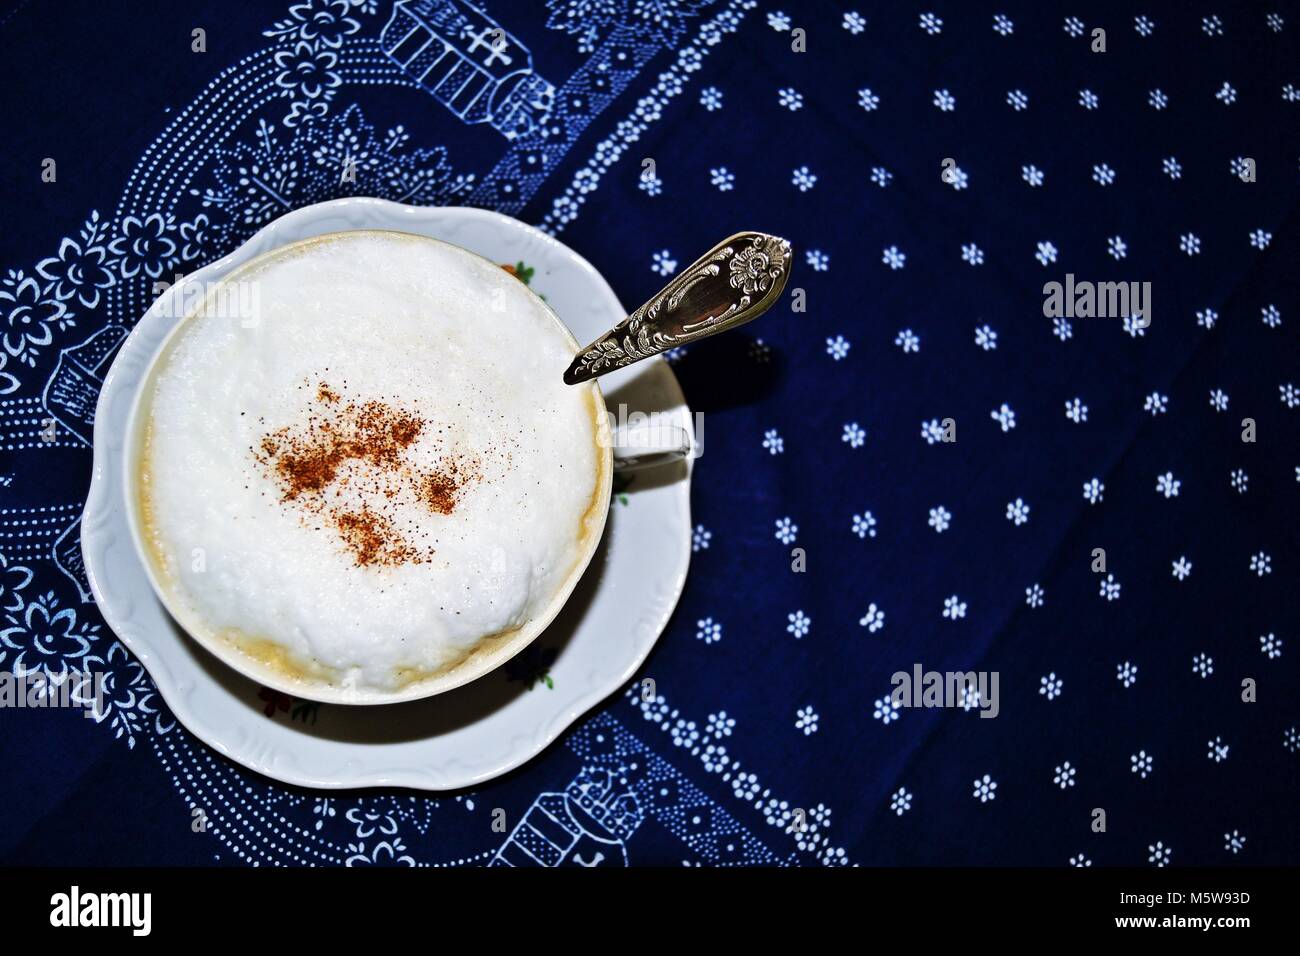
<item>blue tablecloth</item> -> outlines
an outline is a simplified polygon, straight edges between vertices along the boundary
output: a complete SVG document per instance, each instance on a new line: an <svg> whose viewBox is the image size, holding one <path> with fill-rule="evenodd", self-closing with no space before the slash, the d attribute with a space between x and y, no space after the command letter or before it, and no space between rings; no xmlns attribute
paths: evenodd
<svg viewBox="0 0 1300 956"><path fill-rule="evenodd" d="M0 711L0 857L12 862L474 865L497 855L550 864L1256 864L1300 861L1300 622L1295 599L1300 483L1300 306L1296 207L1300 134L1300 13L1293 4L1154 3L1140 16L1126 4L794 2L743 0L492 0L327 0L170 4L137 15L129 5L24 0L0 9L4 161L0 166L0 668L106 669L115 680L101 721L60 710ZM631 306L730 230L759 227L788 237L797 251L789 301L752 326L675 355L675 369L707 429L695 480L693 569L678 610L649 662L660 698L617 693L529 766L468 794L323 794L277 785L210 752L178 725L95 610L80 566L77 523L89 477L93 395L122 337L152 299L152 283L219 257L285 209L359 192L415 203L484 205L541 225L590 258ZM1144 317L1045 316L1045 282L1150 282ZM892 675L919 669L999 678L948 708L897 707ZM580 791L601 794L607 826L546 831ZM659 785L625 794L608 774L610 751L655 768ZM539 826L502 835L490 826L494 807ZM338 156L359 160L357 182L339 182Z"/></svg>

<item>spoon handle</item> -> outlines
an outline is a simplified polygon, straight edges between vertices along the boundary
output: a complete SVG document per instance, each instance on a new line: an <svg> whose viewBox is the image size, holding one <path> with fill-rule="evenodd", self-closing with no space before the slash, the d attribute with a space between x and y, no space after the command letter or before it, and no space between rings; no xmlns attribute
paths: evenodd
<svg viewBox="0 0 1300 956"><path fill-rule="evenodd" d="M788 241L766 233L747 231L736 234L718 244L676 276L661 291L595 342L581 349L564 375L566 384L577 384L657 354L742 325L764 313L780 297L788 277L792 252Z"/></svg>

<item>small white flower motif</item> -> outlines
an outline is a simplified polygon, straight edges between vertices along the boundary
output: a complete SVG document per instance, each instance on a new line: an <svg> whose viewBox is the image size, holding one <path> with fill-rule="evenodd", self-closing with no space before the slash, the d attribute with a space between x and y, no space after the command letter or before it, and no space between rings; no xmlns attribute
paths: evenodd
<svg viewBox="0 0 1300 956"><path fill-rule="evenodd" d="M897 816L901 816L912 808L913 794L904 787L900 787L891 797L891 801L890 808Z"/></svg>
<svg viewBox="0 0 1300 956"><path fill-rule="evenodd" d="M1230 161L1230 172L1233 177L1245 181L1245 177L1247 177L1251 170L1251 165L1249 159L1239 156Z"/></svg>
<svg viewBox="0 0 1300 956"><path fill-rule="evenodd" d="M1131 686L1136 682L1138 670L1137 666L1127 661L1117 665L1117 678L1126 689Z"/></svg>
<svg viewBox="0 0 1300 956"><path fill-rule="evenodd" d="M663 181L656 175L644 175L639 177L638 188L645 192L651 196L657 196L662 193Z"/></svg>
<svg viewBox="0 0 1300 956"><path fill-rule="evenodd" d="M798 528L789 517L783 517L775 522L776 531L774 536L787 546L795 542L798 530Z"/></svg>
<svg viewBox="0 0 1300 956"><path fill-rule="evenodd" d="M1037 608L1041 606L1045 603L1045 592L1039 584L1035 584L1025 589L1027 605L1032 608Z"/></svg>
<svg viewBox="0 0 1300 956"><path fill-rule="evenodd" d="M1267 574L1271 573L1271 556L1261 550L1250 558L1249 570L1255 573L1261 578Z"/></svg>
<svg viewBox="0 0 1300 956"><path fill-rule="evenodd" d="M1225 81L1222 85L1218 92L1214 96L1225 105L1231 105L1236 102L1237 94L1235 89L1229 82Z"/></svg>
<svg viewBox="0 0 1300 956"><path fill-rule="evenodd" d="M1154 28L1154 22L1144 15L1135 16L1134 26L1135 30L1140 36L1145 37L1150 36Z"/></svg>
<svg viewBox="0 0 1300 956"><path fill-rule="evenodd" d="M1125 258L1127 253L1127 246L1122 237L1118 236L1107 238L1108 252L1115 260L1121 260Z"/></svg>
<svg viewBox="0 0 1300 956"><path fill-rule="evenodd" d="M859 621L860 625L866 627L870 633L874 633L878 631L883 627L885 620L885 613L874 602L869 605L867 612Z"/></svg>
<svg viewBox="0 0 1300 956"><path fill-rule="evenodd" d="M1061 342L1065 342L1072 337L1072 325L1067 319L1063 318L1056 318L1053 323L1053 333Z"/></svg>
<svg viewBox="0 0 1300 956"><path fill-rule="evenodd" d="M1293 753L1300 752L1300 730L1293 726L1283 732L1283 743L1284 747L1288 752Z"/></svg>
<svg viewBox="0 0 1300 956"><path fill-rule="evenodd" d="M735 795L746 802L753 802L759 793L760 787L756 776L751 773L738 773L732 778L731 782Z"/></svg>
<svg viewBox="0 0 1300 956"><path fill-rule="evenodd" d="M1159 87L1149 91L1148 102L1150 106L1158 111L1165 109L1168 104L1168 97Z"/></svg>
<svg viewBox="0 0 1300 956"><path fill-rule="evenodd" d="M1300 89L1291 83L1285 83L1282 88L1282 99L1287 102L1295 102L1300 101Z"/></svg>
<svg viewBox="0 0 1300 956"><path fill-rule="evenodd" d="M796 832L793 821L794 814L790 808L789 800L778 800L774 797L768 797L766 803L762 800L755 800L754 805L762 809L763 817L768 826L785 826L785 832ZM763 796L768 796L765 792Z"/></svg>
<svg viewBox="0 0 1300 956"><path fill-rule="evenodd" d="M1015 413L1006 403L1002 403L999 408L991 411L991 418L999 423L1001 429L1004 433L1008 432L1016 427Z"/></svg>
<svg viewBox="0 0 1300 956"><path fill-rule="evenodd" d="M1141 779L1145 779L1153 771L1153 760L1152 756L1147 754L1144 750L1140 750L1137 754L1131 755L1130 759L1131 763L1131 772L1138 774Z"/></svg>
<svg viewBox="0 0 1300 956"><path fill-rule="evenodd" d="M920 342L920 338L914 334L911 329L904 329L899 332L895 338L894 344L902 349L904 353L915 352L919 352Z"/></svg>
<svg viewBox="0 0 1300 956"><path fill-rule="evenodd" d="M712 617L707 617L697 621L697 631L696 635L697 639L702 640L707 644L712 644L718 642L721 638L721 627L720 623L714 621Z"/></svg>
<svg viewBox="0 0 1300 956"><path fill-rule="evenodd" d="M1281 323L1281 313L1275 305L1271 304L1261 308L1261 320L1268 328L1277 328Z"/></svg>
<svg viewBox="0 0 1300 956"><path fill-rule="evenodd" d="M947 178L948 184L956 191L961 191L967 188L969 179L968 174L959 167L954 166L948 173Z"/></svg>
<svg viewBox="0 0 1300 956"><path fill-rule="evenodd" d="M800 639L808 634L811 626L811 619L805 615L802 610L798 610L787 615L788 621L787 632L792 634L796 639Z"/></svg>
<svg viewBox="0 0 1300 956"><path fill-rule="evenodd" d="M1088 110L1095 110L1099 104L1099 97L1089 89L1084 89L1079 92L1078 104Z"/></svg>
<svg viewBox="0 0 1300 956"><path fill-rule="evenodd" d="M882 263L888 265L891 270L898 270L904 268L906 258L906 254L902 252L895 246L889 246L882 251Z"/></svg>
<svg viewBox="0 0 1300 956"><path fill-rule="evenodd" d="M672 258L671 253L667 249L654 253L652 260L652 271L662 276L668 276L675 272L677 268L677 264L676 260Z"/></svg>
<svg viewBox="0 0 1300 956"><path fill-rule="evenodd" d="M1055 767L1053 782L1060 788L1064 790L1075 785L1076 770L1069 761L1065 761L1062 765Z"/></svg>
<svg viewBox="0 0 1300 956"><path fill-rule="evenodd" d="M873 717L886 725L898 719L900 715L898 706L894 702L891 696L887 695L874 701L874 706Z"/></svg>
<svg viewBox="0 0 1300 956"><path fill-rule="evenodd" d="M790 30L791 26L791 20L786 14L780 11L774 11L767 14L767 22L772 29L778 32L786 32Z"/></svg>
<svg viewBox="0 0 1300 956"><path fill-rule="evenodd" d="M679 718L671 728L673 746L692 748L698 742L700 734L694 722Z"/></svg>
<svg viewBox="0 0 1300 956"><path fill-rule="evenodd" d="M1042 185L1044 180L1044 175L1042 171L1033 164L1022 166L1022 179L1031 187L1038 187Z"/></svg>
<svg viewBox="0 0 1300 956"><path fill-rule="evenodd" d="M1176 561L1172 562L1172 575L1181 582L1187 578L1192 571L1193 565L1185 556L1180 556Z"/></svg>
<svg viewBox="0 0 1300 956"><path fill-rule="evenodd" d="M871 176L871 180L881 188L885 188L893 178L893 174L884 168L876 166L872 168Z"/></svg>
<svg viewBox="0 0 1300 956"><path fill-rule="evenodd" d="M984 774L982 778L975 779L973 796L983 804L995 799L996 793L997 783L991 779L990 774Z"/></svg>
<svg viewBox="0 0 1300 956"><path fill-rule="evenodd" d="M1144 410L1150 412L1153 416L1166 413L1168 398L1158 392L1154 392L1147 396L1144 403Z"/></svg>
<svg viewBox="0 0 1300 956"><path fill-rule="evenodd" d="M1266 24L1272 32L1277 33L1283 29L1285 21L1281 15L1275 12L1271 12L1266 15L1265 20Z"/></svg>
<svg viewBox="0 0 1300 956"><path fill-rule="evenodd" d="M922 423L921 434L928 445L932 445L943 440L944 434L944 428L937 419L931 419L930 421Z"/></svg>
<svg viewBox="0 0 1300 956"><path fill-rule="evenodd" d="M706 772L715 773L721 773L731 763L725 745L710 743L704 747L700 756L701 762Z"/></svg>
<svg viewBox="0 0 1300 956"><path fill-rule="evenodd" d="M707 529L702 525L696 525L693 532L692 539L692 551L697 552L709 549L712 536L712 532Z"/></svg>
<svg viewBox="0 0 1300 956"><path fill-rule="evenodd" d="M1169 864L1171 857L1171 848L1165 847L1161 841L1157 841L1154 845L1148 845L1149 855L1149 862L1153 864L1158 868L1162 868Z"/></svg>
<svg viewBox="0 0 1300 956"><path fill-rule="evenodd" d="M1177 180L1181 178L1182 166L1176 158L1171 156L1162 160L1162 171L1172 179Z"/></svg>
<svg viewBox="0 0 1300 956"><path fill-rule="evenodd" d="M725 167L718 167L710 169L710 175L711 183L720 191L724 192L732 190L734 187L735 175Z"/></svg>
<svg viewBox="0 0 1300 956"><path fill-rule="evenodd" d="M1088 412L1088 406L1084 405L1079 397L1073 399L1065 402L1065 414L1067 418L1076 423L1081 423L1087 420Z"/></svg>
<svg viewBox="0 0 1300 956"><path fill-rule="evenodd" d="M1100 185L1105 186L1112 184L1115 179L1115 172L1107 163L1098 164L1093 166L1093 174L1092 178Z"/></svg>
<svg viewBox="0 0 1300 956"><path fill-rule="evenodd" d="M841 335L838 335L833 338L826 338L826 352L837 362L842 360L847 356L852 344Z"/></svg>
<svg viewBox="0 0 1300 956"><path fill-rule="evenodd" d="M707 111L712 112L722 108L723 104L723 92L715 86L707 86L701 92L699 102Z"/></svg>
<svg viewBox="0 0 1300 956"><path fill-rule="evenodd" d="M1063 685L1063 681L1056 677L1055 673L1051 672L1046 676L1040 678L1040 684L1039 693L1045 696L1048 701L1052 700L1059 696L1062 690Z"/></svg>
<svg viewBox="0 0 1300 956"><path fill-rule="evenodd" d="M1250 245L1257 250L1264 250L1271 243L1272 234L1262 229L1258 228L1250 233L1249 237Z"/></svg>
<svg viewBox="0 0 1300 956"><path fill-rule="evenodd" d="M960 600L957 595L953 595L945 599L942 615L945 618L954 621L965 617L967 610L967 603Z"/></svg>
<svg viewBox="0 0 1300 956"><path fill-rule="evenodd" d="M865 443L866 431L856 422L851 422L843 425L842 437L842 441L848 444L852 448L859 448Z"/></svg>
<svg viewBox="0 0 1300 956"><path fill-rule="evenodd" d="M824 272L828 270L829 266L829 256L825 253L816 249L809 249L805 255L805 262L816 272Z"/></svg>
<svg viewBox="0 0 1300 956"><path fill-rule="evenodd" d="M1122 325L1123 330L1133 338L1144 337L1149 323L1143 320L1141 316L1133 314L1124 317Z"/></svg>
<svg viewBox="0 0 1300 956"><path fill-rule="evenodd" d="M1157 477L1156 491L1167 499L1178 496L1181 488L1181 480L1175 479L1171 471Z"/></svg>
<svg viewBox="0 0 1300 956"><path fill-rule="evenodd" d="M1023 91L1016 89L1007 92L1006 103L1018 112L1027 108L1028 102L1028 97Z"/></svg>
<svg viewBox="0 0 1300 956"><path fill-rule="evenodd" d="M868 88L864 88L858 91L858 105L864 110L868 112L874 111L878 108L880 100L878 95Z"/></svg>
<svg viewBox="0 0 1300 956"><path fill-rule="evenodd" d="M945 531L950 525L952 515L944 506L940 505L929 509L929 514L928 525L938 533Z"/></svg>
<svg viewBox="0 0 1300 956"><path fill-rule="evenodd" d="M779 104L793 112L803 107L803 95L792 88L787 87L778 91L778 100Z"/></svg>
<svg viewBox="0 0 1300 956"><path fill-rule="evenodd" d="M797 186L800 192L805 192L813 188L817 181L817 177L806 165L798 168L792 171L792 185Z"/></svg>
<svg viewBox="0 0 1300 956"><path fill-rule="evenodd" d="M797 710L795 726L797 730L801 730L805 736L809 736L817 731L819 718L814 709L810 705Z"/></svg>
<svg viewBox="0 0 1300 956"><path fill-rule="evenodd" d="M1293 384L1289 383L1279 385L1280 398L1283 404L1290 408L1294 408L1300 405L1300 389Z"/></svg>
<svg viewBox="0 0 1300 956"><path fill-rule="evenodd" d="M986 351L995 350L997 346L997 332L986 324L975 330L975 343L982 349Z"/></svg>
<svg viewBox="0 0 1300 956"><path fill-rule="evenodd" d="M1037 244L1037 251L1035 257L1044 267L1057 260L1058 250L1052 242L1048 241L1042 241Z"/></svg>
<svg viewBox="0 0 1300 956"><path fill-rule="evenodd" d="M1003 14L999 13L994 16L992 29L1001 36L1005 37L1011 35L1014 31L1014 24L1012 20Z"/></svg>
<svg viewBox="0 0 1300 956"><path fill-rule="evenodd" d="M1216 15L1210 15L1202 18L1202 29L1205 34L1209 36L1223 36L1222 20Z"/></svg>
<svg viewBox="0 0 1300 956"><path fill-rule="evenodd" d="M934 90L933 105L943 112L952 112L955 108L955 97L946 89Z"/></svg>
<svg viewBox="0 0 1300 956"><path fill-rule="evenodd" d="M861 514L854 514L852 520L852 532L861 539L868 537L876 537L877 520L869 510Z"/></svg>
<svg viewBox="0 0 1300 956"><path fill-rule="evenodd" d="M1205 679L1213 673L1213 659L1204 653L1199 653L1193 660L1192 671L1203 679Z"/></svg>
<svg viewBox="0 0 1300 956"><path fill-rule="evenodd" d="M1222 412L1227 409L1229 402L1229 397L1220 389L1211 389L1209 396L1209 404L1216 412Z"/></svg>
<svg viewBox="0 0 1300 956"><path fill-rule="evenodd" d="M1246 837L1241 835L1238 830L1233 830L1231 834L1227 833L1224 834L1225 844L1225 850L1229 850L1235 855L1239 853L1244 847L1246 841Z"/></svg>
<svg viewBox="0 0 1300 956"><path fill-rule="evenodd" d="M1221 737L1217 736L1213 740L1206 743L1209 750L1207 757L1216 763L1220 763L1228 758L1230 746L1222 742Z"/></svg>
<svg viewBox="0 0 1300 956"><path fill-rule="evenodd" d="M1083 854L1069 857L1069 865L1074 868L1086 868L1092 866L1092 861Z"/></svg>
<svg viewBox="0 0 1300 956"><path fill-rule="evenodd" d="M1242 469L1238 468L1233 470L1230 474L1230 484L1232 488L1240 494L1244 494L1248 489L1249 475Z"/></svg>
<svg viewBox="0 0 1300 956"><path fill-rule="evenodd" d="M962 257L963 261L970 265L975 266L983 264L984 260L984 254L981 248L975 243L971 243L962 245Z"/></svg>
<svg viewBox="0 0 1300 956"><path fill-rule="evenodd" d="M736 724L735 719L728 716L724 710L714 714L710 714L707 719L707 728L710 735L715 738L731 736Z"/></svg>
<svg viewBox="0 0 1300 956"><path fill-rule="evenodd" d="M784 445L783 440L776 429L769 429L764 434L763 447L773 455L781 454L784 450Z"/></svg>
<svg viewBox="0 0 1300 956"><path fill-rule="evenodd" d="M1085 26L1082 20L1074 16L1067 16L1064 21L1064 30L1069 36L1077 38L1083 34Z"/></svg>
<svg viewBox="0 0 1300 956"><path fill-rule="evenodd" d="M1013 502L1009 502L1006 507L1006 518L1011 521L1018 527L1029 520L1030 506L1024 502L1022 498L1017 498Z"/></svg>
<svg viewBox="0 0 1300 956"><path fill-rule="evenodd" d="M943 23L942 19L933 13L927 12L920 15L919 25L928 35L935 35L940 33L942 29Z"/></svg>
<svg viewBox="0 0 1300 956"><path fill-rule="evenodd" d="M1218 319L1218 314L1216 310L1212 309L1199 310L1196 314L1198 325L1207 329L1213 329Z"/></svg>
<svg viewBox="0 0 1300 956"><path fill-rule="evenodd" d="M861 14L856 11L848 11L844 13L841 24L843 28L853 35L858 35L864 31L867 21Z"/></svg>
<svg viewBox="0 0 1300 956"><path fill-rule="evenodd" d="M966 682L962 682L960 689L958 704L962 707L963 711L968 713L972 710L979 708L981 696L977 688Z"/></svg>
<svg viewBox="0 0 1300 956"><path fill-rule="evenodd" d="M1083 484L1083 496L1089 503L1094 505L1103 500L1104 488L1104 484L1095 477Z"/></svg>
<svg viewBox="0 0 1300 956"><path fill-rule="evenodd" d="M1259 639L1261 647L1261 652L1269 659L1275 659L1281 656L1282 640L1276 637L1271 631L1268 635L1261 635Z"/></svg>
<svg viewBox="0 0 1300 956"><path fill-rule="evenodd" d="M1105 579L1100 582L1099 595L1107 600L1108 602L1118 600L1121 594L1121 584L1115 580L1113 574L1108 573Z"/></svg>
<svg viewBox="0 0 1300 956"><path fill-rule="evenodd" d="M1187 233L1180 236L1179 241L1179 249L1189 256L1199 254L1201 245L1199 237L1192 233Z"/></svg>

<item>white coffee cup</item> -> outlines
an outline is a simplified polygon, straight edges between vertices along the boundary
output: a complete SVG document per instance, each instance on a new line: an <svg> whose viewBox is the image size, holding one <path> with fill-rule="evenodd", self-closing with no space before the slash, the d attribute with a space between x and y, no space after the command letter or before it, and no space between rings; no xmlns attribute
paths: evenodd
<svg viewBox="0 0 1300 956"><path fill-rule="evenodd" d="M611 429L598 384L556 385L579 345L557 315L524 284L472 252L426 237L374 229L314 237L255 257L199 296L172 295L190 304L150 361L128 421L124 482L129 529L154 591L175 620L204 648L249 678L294 696L335 703L374 704L420 699L460 686L500 666L536 639L562 608L589 563L603 533L615 467L642 467L690 454L691 435L679 426ZM251 426L243 404L273 419L294 402L282 399L299 361L319 370L326 355L330 380L300 402L326 436L357 426L355 418L390 372L435 424L438 398L471 394L475 380L457 381L463 368L488 376L501 363L513 361L542 404L551 403L574 421L579 401L591 415L590 442L571 446L584 474L564 476L566 440L535 428L538 437L488 464L465 496L463 525L455 514L430 513L424 521L404 482L414 466L403 460L391 481L360 453L329 474L332 499L311 498L308 511L295 512L305 498L270 482L287 471L250 444L248 459L236 445L247 434L295 436L293 415ZM539 565L528 566L530 539L510 544L510 525L485 504L473 511L479 488L493 488L500 509L511 508L510 481L535 478L536 495L562 516L580 505L570 486L592 489L570 547L541 505L519 512L560 542ZM388 352L365 345L372 300L389 303L388 316L422 343L424 314L447 335L403 365L384 364ZM439 588L457 584L495 601L520 593L512 574L538 584L509 626L475 634L476 614L494 623L503 611L460 597L459 621L431 607ZM357 499L399 509L366 527L363 538L394 536L404 543L356 550L351 526L340 524L338 500ZM557 364L510 355L511 334L522 328L539 357L557 349ZM501 400L500 436L510 436L510 411L536 426L523 401ZM475 412L444 422L449 432L473 440ZM506 542L485 565L486 546L476 549L476 527ZM192 544L201 538L219 543L196 573ZM425 357L449 385L425 388L419 374ZM350 547L356 570L348 571L328 549ZM384 483L383 494L363 488L363 478L377 474ZM408 264L408 272L371 278L393 262ZM400 387L385 407L408 413ZM368 628L362 605L391 626ZM501 358L491 363L475 352L478 342ZM364 563L359 555L385 555L384 567ZM348 394L351 369L362 382L357 395ZM263 296L244 296L239 283L251 283ZM459 569L447 549L466 558ZM487 388L487 403L505 392ZM299 311L318 317L308 328ZM443 653L463 655L443 666Z"/></svg>

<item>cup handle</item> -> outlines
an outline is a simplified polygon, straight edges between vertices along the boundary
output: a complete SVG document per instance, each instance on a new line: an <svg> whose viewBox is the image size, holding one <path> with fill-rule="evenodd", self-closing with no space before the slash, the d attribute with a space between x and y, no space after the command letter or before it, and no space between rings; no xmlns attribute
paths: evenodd
<svg viewBox="0 0 1300 956"><path fill-rule="evenodd" d="M613 465L616 472L629 472L662 465L685 458L692 453L693 443L691 432L679 426L647 423L634 425L624 425L613 430L612 439Z"/></svg>

